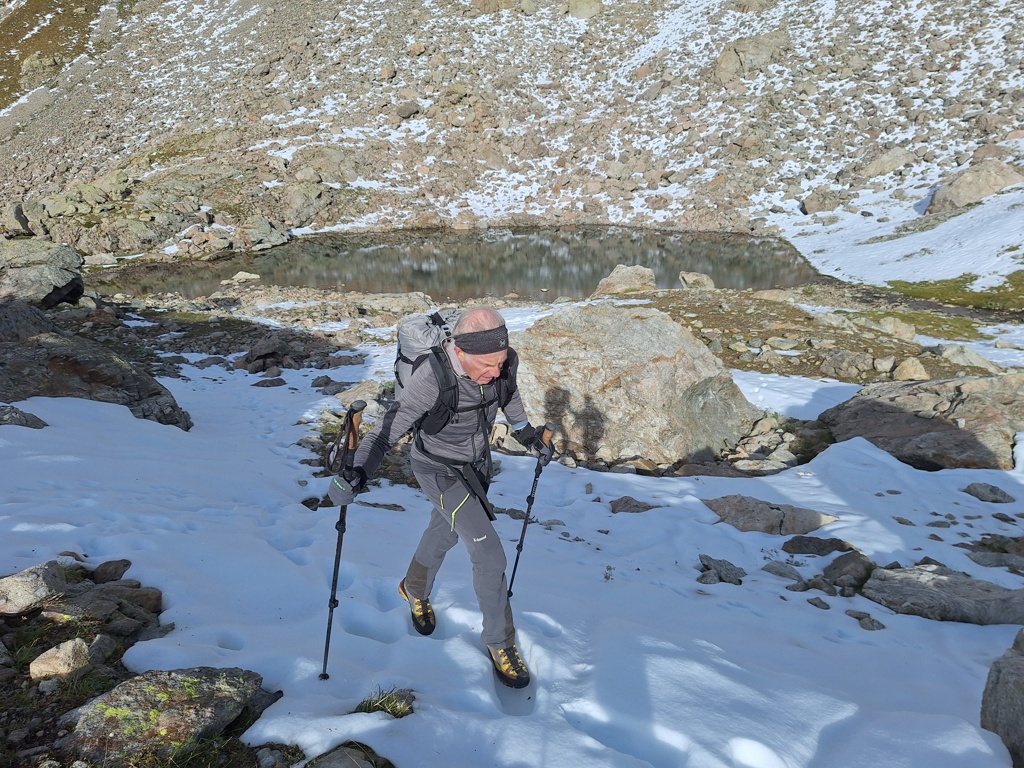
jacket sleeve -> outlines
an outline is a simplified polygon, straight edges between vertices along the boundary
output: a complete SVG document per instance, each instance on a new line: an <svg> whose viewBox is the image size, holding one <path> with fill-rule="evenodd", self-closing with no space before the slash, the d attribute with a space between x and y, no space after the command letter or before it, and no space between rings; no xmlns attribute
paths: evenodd
<svg viewBox="0 0 1024 768"><path fill-rule="evenodd" d="M400 400L396 400L374 427L361 441L354 458L354 465L362 467L368 478L372 477L377 470L384 456L403 436L411 430L414 424L432 408L439 395L439 386L430 364L421 364L414 368Z"/></svg>
<svg viewBox="0 0 1024 768"><path fill-rule="evenodd" d="M516 428L529 420L521 399L518 387L517 377L519 358L516 352L509 348L508 371L509 401L502 409L504 414L510 425Z"/></svg>

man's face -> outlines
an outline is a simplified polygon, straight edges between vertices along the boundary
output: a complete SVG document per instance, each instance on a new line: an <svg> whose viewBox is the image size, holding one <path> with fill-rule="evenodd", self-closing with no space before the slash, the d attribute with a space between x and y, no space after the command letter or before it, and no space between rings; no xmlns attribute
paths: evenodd
<svg viewBox="0 0 1024 768"><path fill-rule="evenodd" d="M465 353L456 346L456 354L469 378L480 385L489 383L499 376L502 368L507 358L507 350L503 350L493 353L482 355L473 355Z"/></svg>

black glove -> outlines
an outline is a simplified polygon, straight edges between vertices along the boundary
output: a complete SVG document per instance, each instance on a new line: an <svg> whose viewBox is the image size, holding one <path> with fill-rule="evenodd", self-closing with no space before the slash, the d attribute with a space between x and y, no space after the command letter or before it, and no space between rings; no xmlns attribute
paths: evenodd
<svg viewBox="0 0 1024 768"><path fill-rule="evenodd" d="M553 456L553 446L550 444L545 444L542 439L543 430L538 430L530 424L528 424L521 429L514 432L513 435L517 441L525 447L530 454L538 459L542 466L546 466L551 460Z"/></svg>
<svg viewBox="0 0 1024 768"><path fill-rule="evenodd" d="M331 480L328 491L328 495L334 503L340 506L346 506L352 502L357 494L366 487L366 474L362 467L345 468Z"/></svg>

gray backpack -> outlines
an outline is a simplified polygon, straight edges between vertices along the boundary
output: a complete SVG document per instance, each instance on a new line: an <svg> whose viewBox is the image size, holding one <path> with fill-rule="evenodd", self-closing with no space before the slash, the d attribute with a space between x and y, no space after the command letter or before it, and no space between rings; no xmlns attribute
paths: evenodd
<svg viewBox="0 0 1024 768"><path fill-rule="evenodd" d="M399 321L397 334L398 344L397 354L394 366L396 399L400 399L403 390L408 381L417 362L424 355L430 354L435 357L443 353L441 346L444 341L451 338L454 327L462 312L458 308L427 313L410 314Z"/></svg>
<svg viewBox="0 0 1024 768"><path fill-rule="evenodd" d="M460 410L457 378L442 344L446 340L452 337L453 329L461 315L461 310L451 309L429 313L418 313L407 316L398 323L398 350L394 366L396 400L401 400L402 393L415 368L426 361L430 363L438 383L439 391L437 400L428 413L414 425L414 431L422 431L432 435L440 431L454 418L464 411L473 411L487 406L487 402ZM511 397L507 365L495 383L499 405L505 408ZM510 362L514 360L514 351L509 349Z"/></svg>

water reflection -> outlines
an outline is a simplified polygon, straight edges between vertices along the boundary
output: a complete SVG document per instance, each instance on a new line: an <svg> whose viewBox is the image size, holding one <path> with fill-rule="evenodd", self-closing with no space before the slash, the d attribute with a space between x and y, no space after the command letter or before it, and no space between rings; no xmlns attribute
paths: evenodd
<svg viewBox="0 0 1024 768"><path fill-rule="evenodd" d="M529 300L589 297L599 282L619 264L646 266L654 271L659 288L679 288L679 271L701 272L710 275L718 287L739 289L795 286L813 282L818 276L787 242L767 238L619 229L538 229L520 231L500 230L467 233L440 231L362 235L324 235L299 239L265 252L237 255L220 261L170 265L142 265L122 271L116 278L93 275L89 281L92 289L124 290L136 294L176 291L192 298L217 291L220 281L242 270L259 274L264 284L312 287L378 293L421 291L439 301L516 294Z"/></svg>

